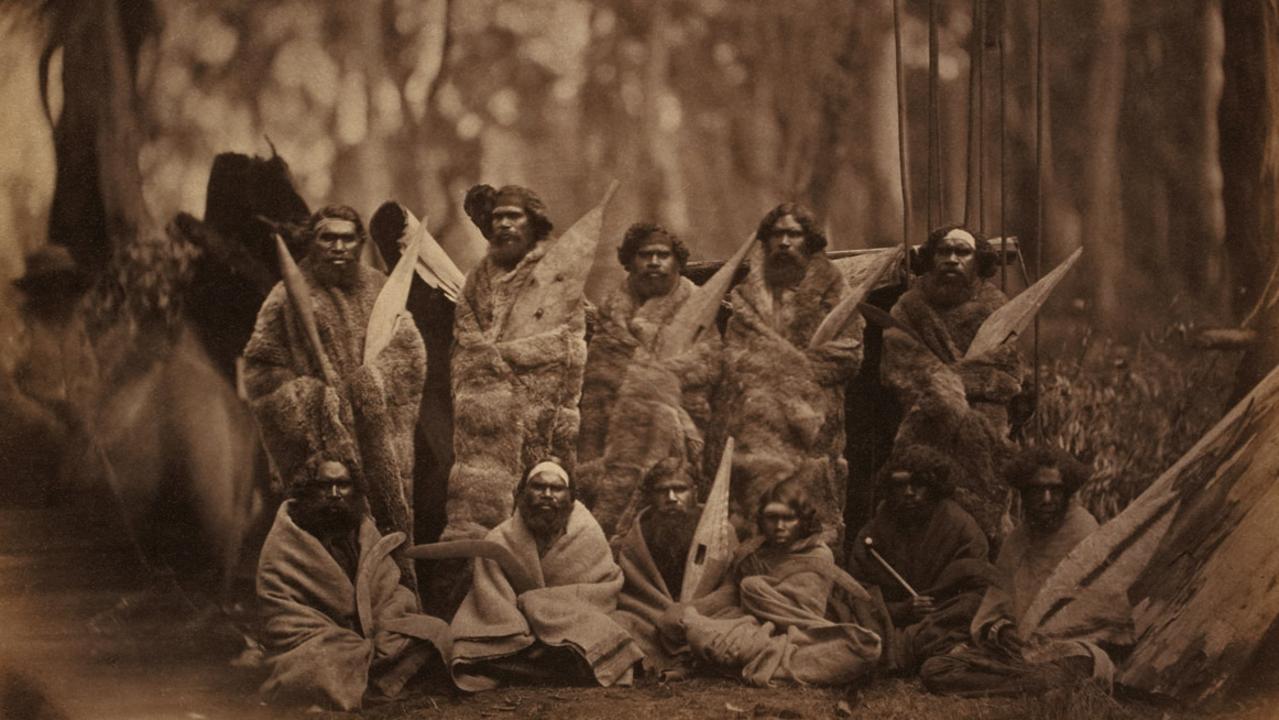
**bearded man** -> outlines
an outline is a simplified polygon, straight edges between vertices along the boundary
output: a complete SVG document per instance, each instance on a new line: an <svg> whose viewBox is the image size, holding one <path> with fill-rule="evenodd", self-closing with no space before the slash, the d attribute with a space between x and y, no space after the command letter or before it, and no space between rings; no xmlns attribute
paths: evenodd
<svg viewBox="0 0 1279 720"><path fill-rule="evenodd" d="M971 644L925 661L919 673L926 687L934 693L971 696L1012 695L1043 692L1054 687L1071 686L1090 679L1109 687L1115 667L1103 645L1123 643L1122 633L1074 638L1047 638L1034 635L1026 625L1028 608L1063 558L1099 526L1093 516L1074 499L1077 491L1089 478L1089 470L1063 451L1047 447L1025 449L1008 464L1004 474L1008 483L1020 493L1025 521L1004 540L997 562L997 581L988 588L970 626Z"/></svg>
<svg viewBox="0 0 1279 720"><path fill-rule="evenodd" d="M781 478L796 477L813 500L828 539L837 547L842 545L847 464L844 458L844 388L861 363L862 319L854 316L832 339L814 348L809 343L822 321L850 290L844 277L823 254L826 241L807 208L788 202L771 210L760 223L756 235L762 246L763 258L753 258L749 275L731 292L732 313L725 335L725 381L724 424L736 443L732 495L734 521L740 532L751 532L750 517L760 497Z"/></svg>
<svg viewBox="0 0 1279 720"><path fill-rule="evenodd" d="M628 228L617 254L628 276L600 307L588 351L581 400L582 429L578 447L578 473L586 502L608 536L613 533L629 506L635 503L641 479L658 463L672 457L682 458L687 471L695 479L702 462L703 439L710 418L710 397L720 376L719 333L708 332L679 357L660 359L656 354L659 333L691 296L696 286L680 274L690 254L685 244L670 231L652 223L638 223Z"/></svg>
<svg viewBox="0 0 1279 720"><path fill-rule="evenodd" d="M341 461L323 460L312 463L280 508L260 554L257 587L269 675L261 691L271 702L317 703L349 711L360 707L366 694L393 699L421 671L442 671L450 650L448 626L443 620L419 613L416 595L400 583L400 572L389 554L407 539L400 531L383 536L372 523L362 490Z"/></svg>
<svg viewBox="0 0 1279 720"><path fill-rule="evenodd" d="M308 329L283 281L275 285L259 312L254 331L245 349L245 388L279 481L291 487L321 455L343 463L367 495L379 533L403 532L411 539L413 433L425 375L426 355L421 337L407 314L397 318L391 342L368 365L363 362L365 336L372 309L387 276L357 261L361 245L369 239L357 212L346 206L327 206L313 214L306 229L310 249L299 267L310 295L321 357L308 340ZM328 384L323 365L329 365L337 383ZM412 582L412 565L404 562L405 582Z"/></svg>
<svg viewBox="0 0 1279 720"><path fill-rule="evenodd" d="M695 487L678 461L659 463L643 480L645 506L618 545L618 563L622 569L625 579L614 617L635 639L644 653L643 670L665 677L681 676L687 673L691 660L687 643L673 643L660 632L660 620L680 599L687 559L701 513L697 500Z"/></svg>
<svg viewBox="0 0 1279 720"><path fill-rule="evenodd" d="M535 464L517 490L516 514L488 533L485 539L499 547L503 562L484 557L475 559L472 586L451 624L454 640L451 670L455 684L464 691L474 692L522 683L611 685L631 683L634 665L644 655L629 634L612 617L624 579L601 530L585 507L575 499L569 475L556 460Z"/></svg>
<svg viewBox="0 0 1279 720"><path fill-rule="evenodd" d="M571 297L566 322L548 330L527 335L511 320L512 310L533 287L534 270L547 254L552 226L541 199L529 189L511 185L498 190L482 184L467 191L465 211L490 243L488 254L468 276L456 310L451 374L454 414L454 462L448 482L447 522L442 539L476 538L510 517L516 486L524 469L537 459L551 455L563 458L568 468L574 465L580 416L578 409L586 353L584 299Z"/></svg>
<svg viewBox="0 0 1279 720"><path fill-rule="evenodd" d="M1010 453L1008 405L1022 390L1025 366L1014 344L1005 344L974 357L964 357L982 323L1008 299L985 279L993 274L997 257L986 239L958 225L933 230L920 252L921 281L898 300L891 313L900 326L885 330L881 371L885 384L894 390L905 415L894 443L900 445L927 444L956 460L962 471L957 479L956 500L975 517L989 537L998 537L1006 492L999 483L995 471Z"/></svg>
<svg viewBox="0 0 1279 720"><path fill-rule="evenodd" d="M927 446L908 446L897 449L879 472L879 486L885 499L874 516L860 532L849 557L849 573L884 600L893 624L884 638L887 670L913 674L925 659L944 653L967 640L969 627L995 569L988 562L989 550L986 537L972 516L951 499L954 469L949 460ZM872 547L919 595L913 595L871 552Z"/></svg>

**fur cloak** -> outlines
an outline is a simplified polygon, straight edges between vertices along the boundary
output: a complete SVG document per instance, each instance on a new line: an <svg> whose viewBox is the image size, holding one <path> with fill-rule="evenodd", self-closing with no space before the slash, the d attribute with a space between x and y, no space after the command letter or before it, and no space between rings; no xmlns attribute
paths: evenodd
<svg viewBox="0 0 1279 720"><path fill-rule="evenodd" d="M819 517L831 542L842 542L847 466L843 453L845 442L844 409L845 386L860 366L863 320L856 314L836 337L818 348L807 347L819 324L849 291L845 278L822 253L811 258L805 277L776 304L764 277L762 260L757 253L748 276L731 294L732 313L724 338L726 356L723 418L729 436L734 438L732 510L738 530L754 526L746 519L753 517L759 497L775 483L794 475L802 479L819 511Z"/></svg>
<svg viewBox="0 0 1279 720"><path fill-rule="evenodd" d="M879 661L881 650L880 636L855 622L836 622L827 618L835 574L844 572L834 564L832 551L816 536L808 537L781 551L765 547L747 554L739 561L735 571L740 617L705 617L695 610L684 614L688 642L695 656L709 663L741 671L742 678L754 686L768 686L779 681L808 685L836 685L848 683L871 671Z"/></svg>
<svg viewBox="0 0 1279 720"><path fill-rule="evenodd" d="M599 309L597 324L589 346L581 400L582 428L579 438L578 475L583 498L608 535L627 530L617 525L622 516L632 514L636 492L643 478L653 466L671 457L679 458L695 481L700 475L705 432L710 421L710 398L720 375L720 337L712 331L679 357L659 361L654 354L658 334L689 298L696 286L683 276L670 294L640 304L625 280Z"/></svg>
<svg viewBox="0 0 1279 720"><path fill-rule="evenodd" d="M546 255L548 241L539 242L510 272L504 272L486 257L468 277L456 309L451 374L454 414L454 462L448 482L447 521L442 540L479 537L512 516L514 491L526 468L552 455L558 456L571 476L574 472L580 419L578 405L586 356L584 300L576 299L569 321L554 330L512 340L507 318L532 278L533 269Z"/></svg>
<svg viewBox="0 0 1279 720"><path fill-rule="evenodd" d="M944 497L936 504L930 517L920 528L912 530L904 529L893 519L891 511L884 505L859 533L849 559L849 572L870 589L878 592L886 603L893 625L891 637L885 637L885 653L894 669L914 671L926 658L944 653L967 640L969 627L994 572L989 560L988 540L975 520L953 500ZM876 551L919 593L933 598L937 609L923 620L915 621L909 613L910 595L869 553L864 542L867 537L873 538Z"/></svg>
<svg viewBox="0 0 1279 720"><path fill-rule="evenodd" d="M261 552L257 576L257 593L262 619L262 638L271 674L262 687L264 696L307 703L322 702L348 711L359 708L370 682L383 696L394 697L432 657L431 647L448 663L451 645L447 624L440 619L419 613L416 596L400 584L400 574L389 554L406 540L402 532L382 536L367 516L358 531L359 558L354 583L318 539L295 524L288 511L293 501L286 501L279 509Z"/></svg>
<svg viewBox="0 0 1279 720"><path fill-rule="evenodd" d="M914 338L898 328L886 329L881 370L884 383L896 392L905 415L894 444L921 444L933 447L955 460L962 471L956 485L955 499L975 517L989 537L1002 536L1000 520L1005 508L1006 489L997 478L998 469L1009 453L1007 404L1021 389L1025 368L1015 346L1008 343L972 359L963 356L985 319L1008 300L996 287L980 279L972 299L947 309L928 302L925 276L918 285L905 293L893 307L892 316L913 332Z"/></svg>
<svg viewBox="0 0 1279 720"><path fill-rule="evenodd" d="M458 688L471 692L494 689L499 683L474 665L516 654L538 642L551 646L572 648L590 667L597 682L603 686L630 682L632 667L643 655L628 633L611 617L624 579L601 530L585 506L575 501L565 531L539 558L535 539L518 512L484 538L506 547L537 582L537 587L516 590L496 562L481 558L475 560L472 586L451 624L454 641L451 669Z"/></svg>
<svg viewBox="0 0 1279 720"><path fill-rule="evenodd" d="M372 514L380 533L403 532L412 540L414 433L426 370L426 350L420 335L407 312L397 318L392 342L368 365L362 364L365 335L372 307L387 277L361 263L357 283L349 288L320 285L305 260L301 268L310 291L319 338L327 357L340 380L338 386L327 386L298 316L282 282L277 283L260 309L253 334L245 350L245 387L266 448L281 482L287 488L321 460L332 459L346 463L367 493Z"/></svg>

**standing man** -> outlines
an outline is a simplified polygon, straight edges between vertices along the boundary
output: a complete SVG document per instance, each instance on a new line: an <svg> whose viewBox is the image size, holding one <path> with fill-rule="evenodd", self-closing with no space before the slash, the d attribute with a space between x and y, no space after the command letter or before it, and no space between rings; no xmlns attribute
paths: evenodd
<svg viewBox="0 0 1279 720"><path fill-rule="evenodd" d="M524 469L540 458L553 455L563 459L570 472L574 466L580 418L578 408L586 356L584 299L580 296L564 300L570 307L564 322L545 331L528 334L511 321L512 311L530 291L535 291L534 270L547 254L552 226L541 198L527 188L510 185L497 190L485 184L470 188L463 207L489 242L489 253L468 276L456 310L451 375L454 412L454 464L450 472L444 540L480 537L511 516L514 494Z"/></svg>
<svg viewBox="0 0 1279 720"><path fill-rule="evenodd" d="M627 271L627 277L599 308L598 321L589 346L581 400L582 425L578 457L583 496L607 534L627 530L616 525L638 493L641 479L660 462L669 458L683 462L682 472L695 481L701 467L705 433L710 420L710 397L720 375L720 339L717 332L708 332L680 356L661 360L656 353L659 334L691 296L696 286L681 274L690 252L675 234L654 223L637 223L628 228L617 257Z"/></svg>
<svg viewBox="0 0 1279 720"><path fill-rule="evenodd" d="M849 572L871 591L881 594L892 622L892 637L884 637L888 670L913 674L927 658L944 653L967 640L970 624L992 575L987 539L971 515L949 498L953 490L953 469L949 460L927 446L898 447L879 473L879 486L885 499L870 522L862 528L850 554ZM871 548L918 593L914 596L871 552Z"/></svg>
<svg viewBox="0 0 1279 720"><path fill-rule="evenodd" d="M413 436L426 369L425 349L419 333L407 314L397 318L392 340L368 365L363 362L365 336L372 309L387 276L359 262L359 250L368 237L358 214L347 206L328 206L313 214L305 230L310 249L300 266L309 296L319 348L308 341L308 323L283 282L277 283L260 309L253 334L245 350L245 387L266 448L283 487L291 487L314 474L324 458L342 463L368 498L376 528L383 534L402 532L412 538L412 500ZM413 564L406 560L401 563L405 583L414 588Z"/></svg>
<svg viewBox="0 0 1279 720"><path fill-rule="evenodd" d="M732 496L734 521L740 531L749 531L752 516L761 496L780 480L794 476L812 500L829 542L838 548L842 543L847 463L843 457L845 384L858 369L861 359L862 320L856 316L829 341L812 348L809 343L819 324L850 290L844 277L824 255L826 240L809 211L793 202L774 207L760 222L756 235L763 249L762 263L756 255L747 278L731 293L732 313L725 335L725 419L727 434L736 440Z"/></svg>
<svg viewBox="0 0 1279 720"><path fill-rule="evenodd" d="M894 390L905 415L896 437L896 445L926 444L957 460L961 468L954 497L975 517L989 536L998 537L1006 492L996 478L996 469L1010 454L1008 403L1021 392L1026 368L1014 345L1006 344L972 358L964 356L982 323L1008 300L1001 291L985 280L993 274L997 257L985 239L958 225L933 230L920 252L920 281L900 298L891 312L898 325L885 331L882 370L884 383Z"/></svg>

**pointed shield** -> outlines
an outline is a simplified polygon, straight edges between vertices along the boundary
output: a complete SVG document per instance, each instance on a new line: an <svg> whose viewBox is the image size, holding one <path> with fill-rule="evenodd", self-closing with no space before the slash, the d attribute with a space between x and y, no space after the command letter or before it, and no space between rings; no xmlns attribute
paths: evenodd
<svg viewBox="0 0 1279 720"><path fill-rule="evenodd" d="M730 481L734 442L730 436L726 442L722 457L714 481L697 526L686 562L684 576L679 598L680 602L688 602L696 599L715 589L729 568L737 545L736 533L729 520Z"/></svg>
<svg viewBox="0 0 1279 720"><path fill-rule="evenodd" d="M412 280L413 271L417 263L422 234L425 230L425 224L419 226L418 234L410 240L403 250L400 258L376 299L371 312L366 332L363 359L364 364L370 364L390 342L393 336L396 320L404 312Z"/></svg>
<svg viewBox="0 0 1279 720"><path fill-rule="evenodd" d="M1081 247L1048 274L991 314L982 324L965 354L969 359L990 350L1019 335L1033 319L1056 287L1082 255Z"/></svg>
<svg viewBox="0 0 1279 720"><path fill-rule="evenodd" d="M694 344L706 332L713 327L723 299L730 288L736 272L755 244L755 236L753 232L737 250L704 284L697 288L661 331L657 343L657 356L662 359L677 357Z"/></svg>
<svg viewBox="0 0 1279 720"><path fill-rule="evenodd" d="M559 327L566 322L582 299L585 284L600 237L604 212L618 187L617 181L612 181L600 204L590 210L560 237L545 241L550 244L544 256L533 269L530 280L522 290L504 325L503 340L513 340L544 333Z"/></svg>
<svg viewBox="0 0 1279 720"><path fill-rule="evenodd" d="M827 315L819 325L809 343L809 348L815 348L829 341L842 332L848 321L872 289L876 287L885 273L898 262L903 254L898 247L873 257L872 264L862 276L858 284L850 288L848 293Z"/></svg>

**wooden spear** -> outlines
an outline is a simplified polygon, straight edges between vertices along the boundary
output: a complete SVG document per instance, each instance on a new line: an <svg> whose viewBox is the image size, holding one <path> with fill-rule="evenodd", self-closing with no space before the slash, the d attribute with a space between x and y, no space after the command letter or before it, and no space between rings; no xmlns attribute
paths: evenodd
<svg viewBox="0 0 1279 720"><path fill-rule="evenodd" d="M339 384L339 380L324 351L316 325L309 287L280 235L276 232L273 236L275 240L282 278L288 296L298 316L326 383L335 387Z"/></svg>

